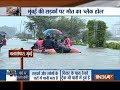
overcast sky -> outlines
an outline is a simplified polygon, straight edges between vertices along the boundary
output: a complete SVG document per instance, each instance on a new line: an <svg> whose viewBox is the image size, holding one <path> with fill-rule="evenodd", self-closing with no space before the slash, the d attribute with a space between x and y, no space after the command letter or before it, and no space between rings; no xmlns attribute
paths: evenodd
<svg viewBox="0 0 120 90"><path fill-rule="evenodd" d="M20 25L22 25L22 31L24 30L24 22L30 21L29 20L27 17L23 16L0 16L0 27L5 25L8 26L17 28L18 33L20 30ZM108 27L109 30L113 28L111 27L113 27L115 23L120 22L120 15L119 17L117 16L110 16L112 17L108 16L104 17L106 16L102 17L104 16L96 17L90 16L92 17L88 16L90 17L83 16L85 17L80 16L80 18L87 20L86 21L94 19L101 20L105 22L106 22L106 23L109 28ZM22 24L21 23L22 20Z"/></svg>
<svg viewBox="0 0 120 90"><path fill-rule="evenodd" d="M17 28L17 31L20 31L20 24L22 26L22 30L24 30L24 24L23 26L24 22L28 21L30 20L26 17L20 16L0 16L0 28L2 26L6 26L4 25ZM21 22L22 20L22 24Z"/></svg>

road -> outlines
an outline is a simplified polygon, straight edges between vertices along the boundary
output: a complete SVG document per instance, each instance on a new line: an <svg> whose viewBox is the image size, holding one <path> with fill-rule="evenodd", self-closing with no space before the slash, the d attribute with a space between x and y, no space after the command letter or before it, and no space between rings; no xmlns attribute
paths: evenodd
<svg viewBox="0 0 120 90"><path fill-rule="evenodd" d="M90 49L86 46L84 46L76 45L72 47L74 47L80 50L83 53L75 53L59 54L60 53L52 54L48 54L34 53L34 58L24 58L24 69L120 69L120 50L115 50L106 48L104 49ZM35 41L33 40L26 41L22 41L18 39L19 40L7 40L7 45L2 47L2 49L0 53L0 69L20 69L20 58L9 58L8 55L8 50L17 48L17 49L21 48L28 49L32 46Z"/></svg>

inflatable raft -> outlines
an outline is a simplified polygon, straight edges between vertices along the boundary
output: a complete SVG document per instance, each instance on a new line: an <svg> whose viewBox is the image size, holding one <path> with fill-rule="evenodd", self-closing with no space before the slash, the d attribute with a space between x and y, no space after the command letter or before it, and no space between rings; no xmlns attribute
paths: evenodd
<svg viewBox="0 0 120 90"><path fill-rule="evenodd" d="M71 48L70 53L81 53L80 50L79 50L75 48Z"/></svg>
<svg viewBox="0 0 120 90"><path fill-rule="evenodd" d="M33 49L33 52L40 53L47 53L52 54L56 53L57 52L53 49L46 49L44 50L46 51L42 52L42 50L37 49Z"/></svg>
<svg viewBox="0 0 120 90"><path fill-rule="evenodd" d="M42 50L37 49L33 49L33 51L37 53L47 53L51 54L58 53L53 49L46 49L44 50L46 51L42 52ZM71 48L70 53L81 53L78 49L74 48Z"/></svg>

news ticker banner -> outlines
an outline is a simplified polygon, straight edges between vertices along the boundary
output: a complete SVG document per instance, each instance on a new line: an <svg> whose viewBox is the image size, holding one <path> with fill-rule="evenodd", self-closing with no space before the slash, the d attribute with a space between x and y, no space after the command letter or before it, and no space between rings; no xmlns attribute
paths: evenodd
<svg viewBox="0 0 120 90"><path fill-rule="evenodd" d="M21 8L21 15L25 16L29 15L30 16L78 16L82 15L87 16L91 15L89 16L94 15L120 15L120 8L106 7L30 7L26 8L28 7L25 7Z"/></svg>
<svg viewBox="0 0 120 90"><path fill-rule="evenodd" d="M75 16L81 16L79 15L87 16L91 15L96 16L102 16L107 15L107 16L111 15L109 16L114 15L120 15L120 8L114 7L19 7L9 6L7 7L0 7L0 15L10 16L14 16L18 15L19 17L19 15L24 16L72 16L70 15Z"/></svg>
<svg viewBox="0 0 120 90"><path fill-rule="evenodd" d="M10 69L8 70L0 70L0 81L21 81L19 80L26 81L120 81L120 70L88 70L72 69L67 69L69 70L65 69L59 70L60 69L53 70L51 69L47 70L49 69L32 70L22 69L24 70L16 69L18 70Z"/></svg>

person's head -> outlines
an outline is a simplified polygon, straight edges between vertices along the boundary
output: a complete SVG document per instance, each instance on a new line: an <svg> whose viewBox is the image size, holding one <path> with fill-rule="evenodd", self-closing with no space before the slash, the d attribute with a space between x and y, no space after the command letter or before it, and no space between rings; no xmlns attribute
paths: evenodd
<svg viewBox="0 0 120 90"><path fill-rule="evenodd" d="M54 40L57 42L57 39Z"/></svg>
<svg viewBox="0 0 120 90"><path fill-rule="evenodd" d="M69 38L66 36L64 36L64 39Z"/></svg>
<svg viewBox="0 0 120 90"><path fill-rule="evenodd" d="M59 42L63 43L64 39L60 39L62 40Z"/></svg>
<svg viewBox="0 0 120 90"><path fill-rule="evenodd" d="M53 40L56 38L52 37L50 38Z"/></svg>
<svg viewBox="0 0 120 90"><path fill-rule="evenodd" d="M4 38L5 38L5 35L1 36Z"/></svg>
<svg viewBox="0 0 120 90"><path fill-rule="evenodd" d="M38 40L44 40L42 38L38 38Z"/></svg>
<svg viewBox="0 0 120 90"><path fill-rule="evenodd" d="M47 36L46 39L50 39L50 36Z"/></svg>

